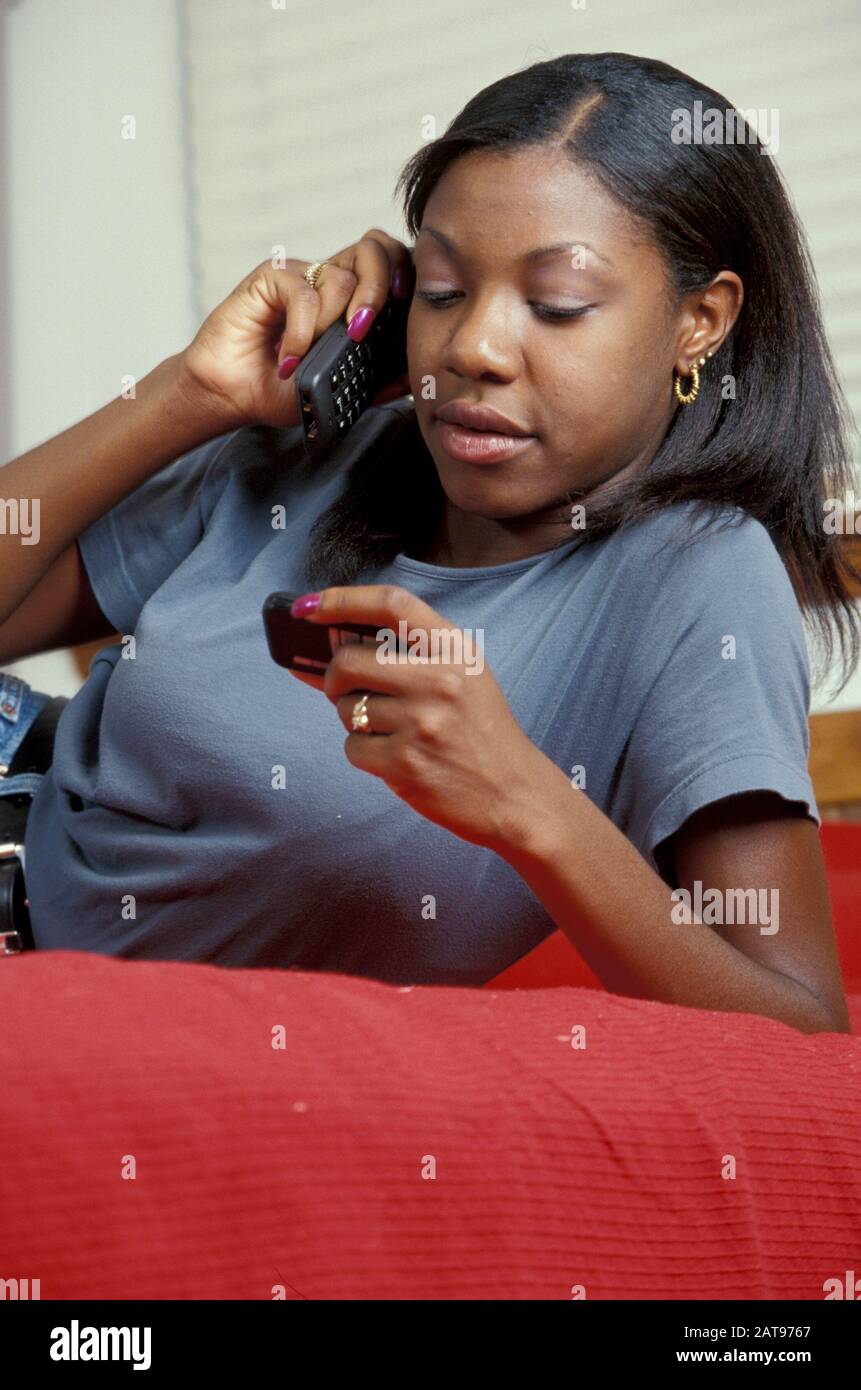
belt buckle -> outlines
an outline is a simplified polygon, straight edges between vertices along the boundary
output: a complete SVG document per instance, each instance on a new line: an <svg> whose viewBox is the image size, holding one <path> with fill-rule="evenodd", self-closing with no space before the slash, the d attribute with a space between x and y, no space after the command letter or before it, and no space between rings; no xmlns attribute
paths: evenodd
<svg viewBox="0 0 861 1390"><path fill-rule="evenodd" d="M21 953L25 948L23 939L20 930L16 928L0 930L0 956L9 956ZM0 841L0 863L16 859L23 876L25 865L25 849L23 843L14 840Z"/></svg>

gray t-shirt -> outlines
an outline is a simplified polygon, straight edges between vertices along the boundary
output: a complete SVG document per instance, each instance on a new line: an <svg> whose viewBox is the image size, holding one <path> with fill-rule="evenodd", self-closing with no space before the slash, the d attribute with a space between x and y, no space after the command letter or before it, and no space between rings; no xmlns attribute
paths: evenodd
<svg viewBox="0 0 861 1390"><path fill-rule="evenodd" d="M343 750L345 731L329 699L271 661L262 624L261 605L271 590L309 591L304 565L310 523L340 494L350 462L393 424L393 405L371 408L323 468L304 458L300 428L279 432L277 462L264 458L257 430L237 430L194 449L159 471L81 535L81 550L98 602L119 633L136 637L135 658L125 659L119 642L102 648L58 724L54 761L33 802L25 838L35 944L128 956L337 971L399 983L481 984L538 944L556 925L507 861L427 820L398 798L383 781L350 765ZM677 528L691 534L691 504L680 504L586 546L575 532L563 548L501 565L452 569L399 555L390 566L362 574L361 582L392 581L417 594L453 624L484 631L484 656L524 731L628 837L652 866L663 870L655 851L695 810L733 793L770 788L819 819L807 770L809 675L802 620L787 573L765 528L740 511L684 548L672 538ZM285 507L285 529L271 525L278 505Z"/></svg>

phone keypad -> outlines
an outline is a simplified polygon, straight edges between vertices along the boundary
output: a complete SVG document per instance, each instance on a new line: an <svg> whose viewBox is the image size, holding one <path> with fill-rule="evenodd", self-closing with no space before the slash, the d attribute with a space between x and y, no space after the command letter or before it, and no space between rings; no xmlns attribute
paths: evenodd
<svg viewBox="0 0 861 1390"><path fill-rule="evenodd" d="M330 383L332 391L335 427L339 435L346 433L365 408L370 398L372 385L371 351L365 342L351 346L330 373Z"/></svg>

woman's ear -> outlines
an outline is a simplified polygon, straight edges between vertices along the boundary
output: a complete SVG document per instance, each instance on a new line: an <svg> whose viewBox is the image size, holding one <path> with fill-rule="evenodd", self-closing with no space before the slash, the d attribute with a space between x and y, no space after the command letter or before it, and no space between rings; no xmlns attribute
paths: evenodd
<svg viewBox="0 0 861 1390"><path fill-rule="evenodd" d="M736 323L744 301L744 286L739 276L733 271L721 270L704 290L694 291L684 299L681 312L683 326L675 367L679 373L688 374L691 364L696 364L700 358L716 354Z"/></svg>

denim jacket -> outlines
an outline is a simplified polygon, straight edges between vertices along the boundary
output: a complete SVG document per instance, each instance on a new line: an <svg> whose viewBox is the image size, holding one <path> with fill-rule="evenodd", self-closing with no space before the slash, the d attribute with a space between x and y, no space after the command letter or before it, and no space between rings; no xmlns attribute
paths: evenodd
<svg viewBox="0 0 861 1390"><path fill-rule="evenodd" d="M0 797L24 792L34 795L44 775L39 773L25 773L9 778L6 774L14 756L41 710L51 697L48 693L33 690L27 682L7 672L0 671Z"/></svg>

